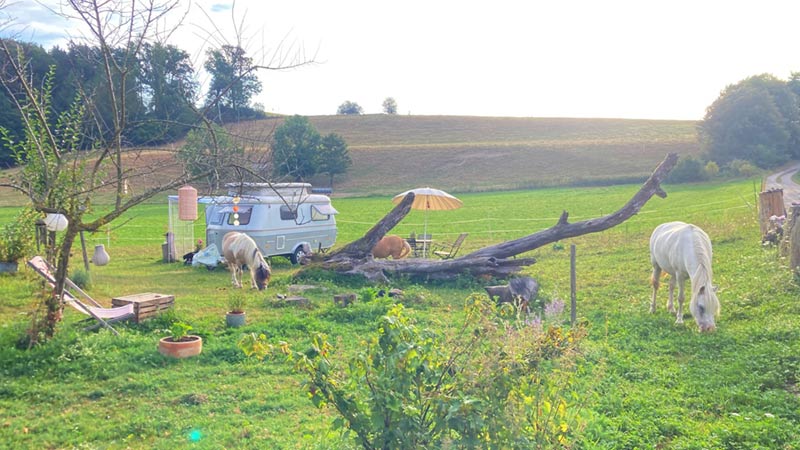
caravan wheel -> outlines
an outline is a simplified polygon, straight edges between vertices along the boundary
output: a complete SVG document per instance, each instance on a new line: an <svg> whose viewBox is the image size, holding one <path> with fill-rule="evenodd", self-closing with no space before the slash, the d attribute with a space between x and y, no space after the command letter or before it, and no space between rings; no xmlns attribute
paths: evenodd
<svg viewBox="0 0 800 450"><path fill-rule="evenodd" d="M303 246L301 244L290 256L290 260L292 264L296 265L300 262L302 258L306 256L306 252L303 250Z"/></svg>

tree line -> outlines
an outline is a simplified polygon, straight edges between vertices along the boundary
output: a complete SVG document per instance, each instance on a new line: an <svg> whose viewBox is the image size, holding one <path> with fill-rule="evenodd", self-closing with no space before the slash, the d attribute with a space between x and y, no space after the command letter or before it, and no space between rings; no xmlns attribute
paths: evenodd
<svg viewBox="0 0 800 450"><path fill-rule="evenodd" d="M86 116L82 123L83 133L77 148L91 149L95 140L108 140L110 127L101 121L122 121L127 124L119 138L124 146L155 146L183 138L199 122L199 113L216 123L265 118L264 112L251 106L250 99L261 91L262 86L256 75L254 62L241 47L228 45L208 50L204 67L211 76L210 88L202 98L189 53L173 45L145 42L139 51L132 52L125 48L109 49L114 71L105 66L106 60L100 57L104 50L98 45L71 43L65 49L57 46L47 50L37 44L4 39L10 54L0 54L0 76L10 80L16 76L9 70L11 59L25 62L31 85L41 88L48 82L49 116L53 121L69 110L78 99L91 98L94 104L88 106L100 113ZM0 128L4 129L4 140L0 149L0 167L12 166L15 161L9 142L23 140L26 127L18 106L27 94L10 86L0 93ZM114 83L126 87L116 94L125 97L123 102L113 96L108 80L110 71L114 73ZM125 104L124 110L115 110L114 104Z"/></svg>
<svg viewBox="0 0 800 450"><path fill-rule="evenodd" d="M670 182L700 181L722 173L737 176L753 176L760 169L770 169L800 158L800 72L794 72L787 81L768 74L763 74L752 76L726 87L707 109L703 120L698 123L698 138L704 150L703 158L687 156L682 158L670 175Z"/></svg>

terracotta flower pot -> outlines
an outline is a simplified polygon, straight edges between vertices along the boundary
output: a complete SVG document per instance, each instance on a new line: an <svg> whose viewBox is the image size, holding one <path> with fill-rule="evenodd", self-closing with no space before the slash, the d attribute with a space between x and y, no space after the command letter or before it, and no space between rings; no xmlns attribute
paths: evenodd
<svg viewBox="0 0 800 450"><path fill-rule="evenodd" d="M178 341L173 341L170 336L159 339L158 349L161 354L169 357L180 358L184 358L194 356L200 354L202 350L202 337L194 335L189 335Z"/></svg>
<svg viewBox="0 0 800 450"><path fill-rule="evenodd" d="M246 313L244 312L237 313L233 312L227 312L226 315L226 325L229 327L240 327L244 325L246 320Z"/></svg>

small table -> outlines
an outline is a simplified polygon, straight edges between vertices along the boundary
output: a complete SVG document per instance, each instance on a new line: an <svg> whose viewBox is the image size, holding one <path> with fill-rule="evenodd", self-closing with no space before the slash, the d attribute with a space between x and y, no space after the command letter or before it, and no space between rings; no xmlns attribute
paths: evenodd
<svg viewBox="0 0 800 450"><path fill-rule="evenodd" d="M130 304L134 304L134 322L138 323L147 318L154 316L167 309L173 307L174 303L174 296L170 295L154 293L142 293L112 298L112 306L123 306Z"/></svg>

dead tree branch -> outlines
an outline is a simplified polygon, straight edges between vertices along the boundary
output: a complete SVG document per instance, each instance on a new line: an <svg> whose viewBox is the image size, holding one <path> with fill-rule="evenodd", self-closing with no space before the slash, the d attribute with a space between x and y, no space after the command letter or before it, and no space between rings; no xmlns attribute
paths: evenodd
<svg viewBox="0 0 800 450"><path fill-rule="evenodd" d="M574 223L568 223L568 212L564 211L556 224L549 228L518 239L483 248L464 256L451 260L439 261L423 259L376 260L371 257L371 249L383 236L405 217L413 200L413 193L409 195L361 238L349 244L340 250L329 255L320 263L321 267L341 273L362 275L371 280L387 281L387 276L405 274L436 279L450 279L460 274L487 275L503 278L535 263L533 258L507 259L563 239L603 231L618 225L638 213L645 204L655 195L665 199L666 194L660 186L677 162L677 154L669 153L640 189L622 208L606 216Z"/></svg>

